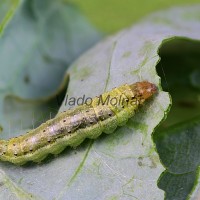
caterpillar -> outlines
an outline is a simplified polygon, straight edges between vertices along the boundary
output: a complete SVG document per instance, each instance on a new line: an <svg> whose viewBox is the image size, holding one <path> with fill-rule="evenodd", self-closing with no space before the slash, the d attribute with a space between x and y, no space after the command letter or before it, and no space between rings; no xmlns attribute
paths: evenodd
<svg viewBox="0 0 200 200"><path fill-rule="evenodd" d="M7 161L18 165L22 165L29 161L40 162L49 154L58 154L65 149L66 146L76 147L86 138L95 139L103 132L108 134L113 132L119 126L125 125L129 118L133 116L138 107L144 103L144 101L157 92L157 87L153 84L144 80L143 82L137 82L131 85L125 84L121 86L92 99L91 104L85 104L77 106L73 109L70 109L60 113L54 118L45 122L38 127L23 135L7 140L0 140L0 161Z"/></svg>

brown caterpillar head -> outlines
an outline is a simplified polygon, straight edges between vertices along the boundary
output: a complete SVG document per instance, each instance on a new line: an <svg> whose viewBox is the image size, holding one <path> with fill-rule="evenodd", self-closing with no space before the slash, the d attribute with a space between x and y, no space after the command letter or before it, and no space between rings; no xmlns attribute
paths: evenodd
<svg viewBox="0 0 200 200"><path fill-rule="evenodd" d="M132 90L134 90L136 92L137 96L141 96L142 98L142 99L146 100L147 99L157 92L157 87L153 84L149 82L145 81L141 82L138 82L134 84L133 84L130 86Z"/></svg>

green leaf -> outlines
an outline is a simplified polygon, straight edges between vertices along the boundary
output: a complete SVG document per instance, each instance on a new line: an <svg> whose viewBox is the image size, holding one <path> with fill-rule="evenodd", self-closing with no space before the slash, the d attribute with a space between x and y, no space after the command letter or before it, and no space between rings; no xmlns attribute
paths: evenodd
<svg viewBox="0 0 200 200"><path fill-rule="evenodd" d="M167 172L163 173L163 174L160 179L159 182L158 186L162 189L166 191L166 200L173 200L171 199L178 200L182 200L187 199L188 195L191 191L194 185L194 183L196 179L196 171L193 171L188 173L182 174L174 174Z"/></svg>
<svg viewBox="0 0 200 200"><path fill-rule="evenodd" d="M7 24L11 18L12 18L20 3L20 0L1 0L0 5L0 33L2 33Z"/></svg>
<svg viewBox="0 0 200 200"><path fill-rule="evenodd" d="M156 135L156 141L158 151L161 159L163 163L171 173L180 174L189 173L187 172L195 171L199 165L200 163L200 146L199 148L200 140L200 117L193 119L189 122L190 121L183 122L179 124L176 124L172 126L166 130L157 134Z"/></svg>
<svg viewBox="0 0 200 200"><path fill-rule="evenodd" d="M181 200L186 199L191 192L196 186L195 182L197 178L197 169L200 164L200 149L199 145L200 141L200 117L194 119L189 122L188 121L172 126L165 131L161 132L156 135L155 139L158 152L161 159L163 163L167 169L166 173L164 173L159 182L159 187L166 191L166 199L174 199Z"/></svg>

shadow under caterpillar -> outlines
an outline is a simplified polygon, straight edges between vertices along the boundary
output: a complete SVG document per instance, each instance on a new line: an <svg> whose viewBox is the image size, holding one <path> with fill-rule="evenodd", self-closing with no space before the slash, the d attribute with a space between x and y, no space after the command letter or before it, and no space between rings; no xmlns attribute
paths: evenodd
<svg viewBox="0 0 200 200"><path fill-rule="evenodd" d="M55 118L49 120L42 124L37 128L23 135L7 140L0 140L0 160L10 162L15 164L22 165L29 161L40 162L49 154L58 154L65 149L66 146L76 147L86 138L95 139L103 132L108 134L113 132L119 126L125 125L129 118L133 116L138 106L143 104L146 99L150 98L153 94L157 92L157 87L153 84L144 80L143 82L139 82L129 85L126 84L121 86L92 99L92 103L90 105L84 104L58 114ZM122 101L116 101L120 99Z"/></svg>

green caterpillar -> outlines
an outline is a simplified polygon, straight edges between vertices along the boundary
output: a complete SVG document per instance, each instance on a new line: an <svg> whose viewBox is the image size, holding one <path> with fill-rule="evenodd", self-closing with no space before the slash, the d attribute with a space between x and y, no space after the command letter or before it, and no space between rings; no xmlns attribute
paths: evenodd
<svg viewBox="0 0 200 200"><path fill-rule="evenodd" d="M143 102L154 94L157 90L155 85L146 81L128 85L126 84L112 90L103 94L98 97L93 98L90 105L84 104L58 114L54 119L49 120L41 125L37 128L28 132L24 135L6 140L0 140L0 160L11 162L15 164L22 165L29 161L39 162L43 160L49 153L54 154L58 154L67 146L76 147L86 138L95 139L103 132L108 134L113 132L118 126L123 126L134 114L139 105L143 104Z"/></svg>

